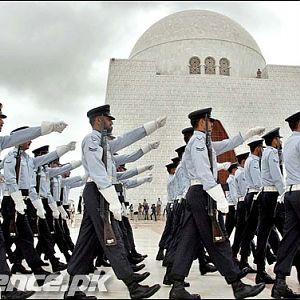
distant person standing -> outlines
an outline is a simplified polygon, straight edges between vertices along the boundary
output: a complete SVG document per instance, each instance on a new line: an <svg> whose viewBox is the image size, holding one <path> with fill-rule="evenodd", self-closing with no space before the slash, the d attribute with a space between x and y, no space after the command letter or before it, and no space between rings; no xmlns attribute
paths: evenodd
<svg viewBox="0 0 300 300"><path fill-rule="evenodd" d="M151 209L151 215L150 216L152 221L152 216L154 216L155 221L157 221L156 212L156 208L155 204L152 204Z"/></svg>
<svg viewBox="0 0 300 300"><path fill-rule="evenodd" d="M143 205L144 211L144 218L145 220L149 220L149 206L145 198L144 201Z"/></svg>
<svg viewBox="0 0 300 300"><path fill-rule="evenodd" d="M157 218L160 219L161 213L162 202L159 197L157 201L156 208Z"/></svg>

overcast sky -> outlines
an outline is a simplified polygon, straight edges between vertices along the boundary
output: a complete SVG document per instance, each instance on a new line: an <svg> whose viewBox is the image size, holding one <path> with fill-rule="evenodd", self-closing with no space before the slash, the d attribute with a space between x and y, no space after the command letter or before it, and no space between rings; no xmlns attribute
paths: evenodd
<svg viewBox="0 0 300 300"><path fill-rule="evenodd" d="M46 137L42 137L32 142L32 149L49 143L51 151L57 146L73 140L77 140L77 150L61 159L63 163L73 159L80 159L80 144L83 137L91 130L85 113L90 109L104 104L109 62L110 58L127 59L136 42L149 27L161 19L175 12L191 9L207 9L226 15L241 25L253 36L261 50L267 64L292 65L300 65L300 1L260 2L212 2L192 1L120 2L108 2L104 1L94 2L10 2L0 1L0 101L3 105L3 112L8 115L2 133L7 135L12 129L26 125L30 126L39 125L42 120L63 120L70 125L62 134L53 133ZM84 173L81 166L73 175ZM2 151L2 159L6 152Z"/></svg>

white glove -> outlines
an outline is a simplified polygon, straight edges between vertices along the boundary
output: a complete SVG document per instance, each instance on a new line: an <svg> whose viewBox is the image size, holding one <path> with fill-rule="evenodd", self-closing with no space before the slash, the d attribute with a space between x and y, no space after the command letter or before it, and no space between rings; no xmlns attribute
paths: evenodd
<svg viewBox="0 0 300 300"><path fill-rule="evenodd" d="M41 124L41 136L46 135L52 132L57 132L61 133L68 125L64 122L62 121L58 122L54 122L44 121Z"/></svg>
<svg viewBox="0 0 300 300"><path fill-rule="evenodd" d="M104 189L99 190L100 192L108 203L109 203L109 209L113 214L115 219L119 221L122 221L122 207L120 202L116 191L114 186L113 185L109 187Z"/></svg>
<svg viewBox="0 0 300 300"><path fill-rule="evenodd" d="M160 143L159 141L155 141L157 142L150 143L141 147L142 150L145 155L147 153L154 149L157 149L159 147Z"/></svg>
<svg viewBox="0 0 300 300"><path fill-rule="evenodd" d="M13 200L15 204L15 210L19 213L23 215L24 214L25 214L26 205L25 205L22 194L20 190L16 190L18 191L11 193L11 197Z"/></svg>
<svg viewBox="0 0 300 300"><path fill-rule="evenodd" d="M140 174L146 171L149 171L153 169L154 165L144 165L146 166L137 167L137 171L139 175Z"/></svg>
<svg viewBox="0 0 300 300"><path fill-rule="evenodd" d="M52 203L48 203L48 204L52 211L52 214L53 218L58 219L59 219L59 212L56 202L50 202Z"/></svg>
<svg viewBox="0 0 300 300"><path fill-rule="evenodd" d="M66 211L65 210L62 205L57 207L59 212L60 212L62 219L67 220L68 219L68 215Z"/></svg>
<svg viewBox="0 0 300 300"><path fill-rule="evenodd" d="M166 123L167 116L166 118L166 116L158 118L154 121L151 121L143 125L146 131L146 134L149 135L155 131L159 128L163 127Z"/></svg>
<svg viewBox="0 0 300 300"><path fill-rule="evenodd" d="M37 200L33 201L32 202L33 205L37 211L37 216L41 218L41 219L45 219L45 216L46 212L45 212L43 204L41 199L39 197Z"/></svg>
<svg viewBox="0 0 300 300"><path fill-rule="evenodd" d="M152 182L153 179L152 174L148 174L147 176L139 176L141 177L137 178L137 182L138 184L148 182Z"/></svg>
<svg viewBox="0 0 300 300"><path fill-rule="evenodd" d="M250 129L245 133L241 133L241 135L244 141L245 141L250 138L256 135L260 135L265 131L265 127L262 127L258 126Z"/></svg>
<svg viewBox="0 0 300 300"><path fill-rule="evenodd" d="M71 142L66 145L58 146L56 149L57 155L60 157L66 153L70 151L76 150L75 149L76 147L76 143L77 142L73 141Z"/></svg>
<svg viewBox="0 0 300 300"><path fill-rule="evenodd" d="M284 203L285 192L284 194L283 192L283 194L278 196L277 201L279 203Z"/></svg>
<svg viewBox="0 0 300 300"><path fill-rule="evenodd" d="M70 163L72 167L72 170L77 168L81 166L82 165L82 161L80 160L74 161L76 160L70 162Z"/></svg>
<svg viewBox="0 0 300 300"><path fill-rule="evenodd" d="M229 209L228 207L228 203L226 199L222 188L220 184L217 184L216 186L208 190L207 191L207 192L211 198L217 202L217 209L223 213L225 214L228 213Z"/></svg>
<svg viewBox="0 0 300 300"><path fill-rule="evenodd" d="M220 170L226 170L231 166L231 162L225 162L221 163L217 163L217 168L218 172Z"/></svg>

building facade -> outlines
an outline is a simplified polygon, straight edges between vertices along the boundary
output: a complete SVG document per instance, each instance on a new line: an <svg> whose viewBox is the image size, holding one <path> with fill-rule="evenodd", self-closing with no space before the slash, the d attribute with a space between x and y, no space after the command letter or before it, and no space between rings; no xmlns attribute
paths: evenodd
<svg viewBox="0 0 300 300"><path fill-rule="evenodd" d="M237 133L257 125L264 126L269 130L281 126L281 133L285 138L291 133L284 118L300 109L300 66L267 65L263 56L256 42L246 30L230 18L215 12L202 10L188 10L169 15L151 26L140 38L135 45L128 59L111 59L107 84L106 103L111 104L111 110L116 119L113 132L118 135L127 130L164 115L168 116L166 126L148 137L127 148L123 153L127 153L150 141L161 140L160 148L149 153L135 164L128 164L128 168L138 165L154 164L152 183L127 191L128 199L136 204L146 199L150 203L156 203L157 198L166 199L166 186L168 175L165 167L177 153L173 150L185 144L180 130L190 126L188 115L191 111L212 106L214 116L221 120L222 126L230 137Z"/></svg>

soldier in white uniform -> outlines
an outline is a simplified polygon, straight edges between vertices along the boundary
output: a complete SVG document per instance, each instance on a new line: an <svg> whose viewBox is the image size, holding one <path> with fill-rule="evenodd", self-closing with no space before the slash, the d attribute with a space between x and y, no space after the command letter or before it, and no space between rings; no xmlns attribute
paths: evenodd
<svg viewBox="0 0 300 300"><path fill-rule="evenodd" d="M195 111L189 114L189 118L194 129L194 134L187 145L182 159L187 169L188 174L192 184L186 195L187 206L185 216L185 221L182 229L184 233L179 243L171 273L174 283L169 295L170 299L199 299L200 295L190 295L184 288L184 278L187 277L193 260L198 239L200 237L206 249L220 273L224 276L228 284L231 284L235 298L244 298L254 296L260 293L264 288L264 284L253 286L247 285L241 282L240 277L240 271L232 259L232 254L229 239L227 238L223 241L218 243L214 243L211 223L212 221L208 214L207 210L209 197L216 202L217 209L223 213L228 213L228 205L223 191L221 185L216 183L217 177L217 156L234 148L240 145L247 139L256 134L263 132L264 128L253 128L243 134L240 133L232 138L218 142L213 142L211 152L209 145L210 143L206 135L212 129L214 120L211 116L211 108ZM223 216L217 214L216 218L221 226L224 229L224 223Z"/></svg>
<svg viewBox="0 0 300 300"><path fill-rule="evenodd" d="M290 275L292 264L300 245L300 166L300 112L297 112L286 119L292 132L291 136L286 141L283 148L283 159L286 171L286 190L284 200L286 215L286 219L284 225L284 235L279 248L277 258L277 262L274 269L274 273L276 274L276 280L272 290L271 296L274 298L300 298L300 293L295 293L290 289L289 289L286 283L286 276Z"/></svg>
<svg viewBox="0 0 300 300"><path fill-rule="evenodd" d="M54 131L61 133L66 127L68 125L64 122L42 122L41 127L32 127L22 130L11 135L5 136L0 136L0 154L1 150L15 146L25 142L28 140L32 140L42 135L46 135ZM11 276L11 272L6 262L6 250L4 238L2 230L2 224L0 224L0 266L1 274ZM2 288L2 297L8 299L17 299L15 298L23 299L28 298L35 293L32 291L18 291L14 286L12 290L6 290L4 285ZM4 124L4 120L7 116L2 113L2 105L0 102L0 132ZM19 209L22 210L25 208L24 202L16 201L19 205ZM8 281L6 286L10 285L10 281Z"/></svg>
<svg viewBox="0 0 300 300"><path fill-rule="evenodd" d="M165 117L147 123L142 126L112 140L106 142L103 138L105 130L111 131L114 118L110 115L110 105L104 105L88 111L87 116L93 129L92 133L88 134L82 142L82 162L85 172L89 179L84 189L83 196L85 203L85 209L79 235L69 264L68 271L70 275L70 284L68 289L65 294L65 299L71 299L80 297L86 299L90 298L78 289L77 284L72 284L73 276L80 274L88 274L90 266L94 258L94 253L92 250L99 242L118 279L123 281L129 290L130 296L133 299L150 297L158 291L160 287L158 284L151 287L139 285L136 281L136 277L124 251L124 246L117 227L116 220L121 220L121 214L122 208L112 181L113 175L111 172L113 163L112 159L113 154L135 142L165 125L166 121ZM116 237L117 244L108 246L104 239L104 227L110 223L105 220L104 214L107 207L111 213L107 217L111 219L111 224Z"/></svg>
<svg viewBox="0 0 300 300"><path fill-rule="evenodd" d="M226 230L227 232L229 238L236 224L236 217L237 195L237 189L235 181L235 172L236 172L238 168L238 164L233 162L227 170L230 174L226 182L228 185L228 190L226 194L226 198L228 202L229 208L229 212L226 214L225 225Z"/></svg>

